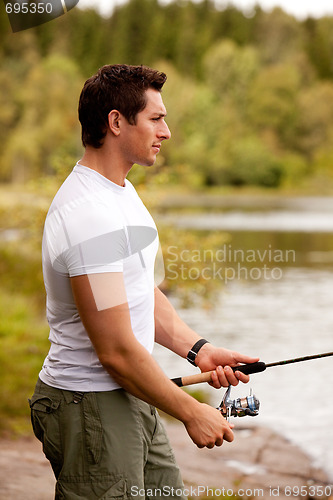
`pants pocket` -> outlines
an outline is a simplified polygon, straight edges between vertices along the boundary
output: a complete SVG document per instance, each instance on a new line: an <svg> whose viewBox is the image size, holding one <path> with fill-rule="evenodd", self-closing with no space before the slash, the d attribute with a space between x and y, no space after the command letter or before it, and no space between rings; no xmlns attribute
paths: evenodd
<svg viewBox="0 0 333 500"><path fill-rule="evenodd" d="M98 500L123 499L127 498L127 492L126 483L124 479L120 479L120 480L113 484L112 485Z"/></svg>
<svg viewBox="0 0 333 500"><path fill-rule="evenodd" d="M127 491L127 485L124 478L115 478L107 479L103 477L95 481L91 480L86 482L81 480L73 481L58 481L56 488L56 500L124 500L128 498Z"/></svg>
<svg viewBox="0 0 333 500"><path fill-rule="evenodd" d="M43 445L43 451L46 457L50 462L57 477L57 471L60 470L62 461L61 444L59 421L60 400L57 400L43 394L35 393L29 402L31 410L31 420L34 433L37 438Z"/></svg>
<svg viewBox="0 0 333 500"><path fill-rule="evenodd" d="M93 465L99 463L101 458L102 448L103 431L99 408L97 402L96 395L93 393L86 393L82 401L83 424L84 430L84 435L87 457L88 463Z"/></svg>

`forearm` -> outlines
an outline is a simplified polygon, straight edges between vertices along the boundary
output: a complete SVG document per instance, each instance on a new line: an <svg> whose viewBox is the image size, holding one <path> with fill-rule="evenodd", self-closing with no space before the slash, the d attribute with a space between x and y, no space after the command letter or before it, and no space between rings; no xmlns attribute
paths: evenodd
<svg viewBox="0 0 333 500"><path fill-rule="evenodd" d="M132 342L127 342L127 348L115 349L110 358L100 357L104 367L116 382L127 391L137 397L155 406L170 415L185 423L197 409L198 402L171 382L164 373L154 359L145 348L134 339Z"/></svg>
<svg viewBox="0 0 333 500"><path fill-rule="evenodd" d="M157 288L155 288L155 341L159 344L171 350L180 356L186 358L187 354L190 349L201 337L181 319L166 296Z"/></svg>

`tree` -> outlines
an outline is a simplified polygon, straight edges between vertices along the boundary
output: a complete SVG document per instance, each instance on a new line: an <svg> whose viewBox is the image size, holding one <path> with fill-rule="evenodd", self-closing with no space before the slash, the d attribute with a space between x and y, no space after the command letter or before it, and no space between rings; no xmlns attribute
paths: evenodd
<svg viewBox="0 0 333 500"><path fill-rule="evenodd" d="M249 92L248 118L258 131L262 133L268 130L275 134L278 143L282 146L289 146L292 141L298 112L297 103L297 95L300 89L300 75L295 67L286 63L266 67L262 69L253 83Z"/></svg>
<svg viewBox="0 0 333 500"><path fill-rule="evenodd" d="M306 156L308 160L312 160L317 151L330 148L332 143L333 131L333 107L328 104L333 102L333 84L329 82L320 82L301 92L298 97L298 103L299 111L296 126L297 135L295 142L296 147Z"/></svg>
<svg viewBox="0 0 333 500"><path fill-rule="evenodd" d="M252 46L241 47L237 46L232 40L222 40L211 47L205 55L203 63L206 81L219 97L222 101L231 100L236 107L238 107L240 113L242 113L248 98L248 90L259 71L259 57L257 51Z"/></svg>
<svg viewBox="0 0 333 500"><path fill-rule="evenodd" d="M333 18L325 17L321 19L308 18L303 24L305 35L304 46L307 53L320 78L333 78L333 72L332 58L333 50Z"/></svg>
<svg viewBox="0 0 333 500"><path fill-rule="evenodd" d="M270 12L262 12L257 22L256 39L256 45L260 51L264 64L276 64L280 62L286 61L292 56L294 52L298 52L302 46L302 32L300 24L294 17L287 14L280 8L276 8Z"/></svg>
<svg viewBox="0 0 333 500"><path fill-rule="evenodd" d="M2 158L2 171L11 172L12 181L23 182L36 176L42 174L54 173L56 153L61 151L61 157L72 154L73 158L77 156L79 141L76 104L79 91L82 82L76 66L71 60L58 55L53 55L32 67L27 76L24 87L21 91L19 102L22 112L15 125L5 146Z"/></svg>

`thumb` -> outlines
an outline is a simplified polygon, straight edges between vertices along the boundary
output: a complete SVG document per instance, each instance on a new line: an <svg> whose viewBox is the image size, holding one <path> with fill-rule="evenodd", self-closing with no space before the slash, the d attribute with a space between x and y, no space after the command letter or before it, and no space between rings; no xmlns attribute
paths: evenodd
<svg viewBox="0 0 333 500"><path fill-rule="evenodd" d="M223 439L229 442L232 442L234 440L234 436L233 432L229 426L229 425L225 427L223 435Z"/></svg>

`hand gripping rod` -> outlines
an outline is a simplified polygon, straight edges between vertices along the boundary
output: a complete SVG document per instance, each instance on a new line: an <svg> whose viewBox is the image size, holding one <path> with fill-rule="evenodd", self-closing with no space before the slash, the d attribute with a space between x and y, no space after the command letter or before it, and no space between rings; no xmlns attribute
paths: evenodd
<svg viewBox="0 0 333 500"><path fill-rule="evenodd" d="M276 366L289 364L311 360L331 356L333 356L333 352L324 353L296 358L275 362L267 364L263 362L259 362L232 367L232 371L239 371L247 375L264 371L268 368ZM211 375L214 371L209 371L183 377L179 377L171 379L175 384L181 387L204 382L212 382Z"/></svg>

